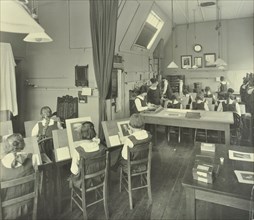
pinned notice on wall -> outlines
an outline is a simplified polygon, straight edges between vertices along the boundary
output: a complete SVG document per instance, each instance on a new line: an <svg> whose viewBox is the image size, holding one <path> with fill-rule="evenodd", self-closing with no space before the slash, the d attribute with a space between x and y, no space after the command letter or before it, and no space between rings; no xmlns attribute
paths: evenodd
<svg viewBox="0 0 254 220"><path fill-rule="evenodd" d="M92 94L92 89L90 88L82 88L82 95L89 96L93 95Z"/></svg>

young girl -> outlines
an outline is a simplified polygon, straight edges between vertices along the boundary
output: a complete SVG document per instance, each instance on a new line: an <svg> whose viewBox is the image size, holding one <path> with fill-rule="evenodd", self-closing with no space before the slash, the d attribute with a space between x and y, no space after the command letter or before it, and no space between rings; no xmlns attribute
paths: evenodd
<svg viewBox="0 0 254 220"><path fill-rule="evenodd" d="M130 133L132 134L125 139L123 148L121 154L122 158L120 159L120 163L123 167L124 170L127 169L127 151L128 147L131 148L135 147L135 145L144 143L148 143L151 141L152 137L152 136L148 131L144 130L144 123L140 114L133 114L130 118L129 124L130 128Z"/></svg>
<svg viewBox="0 0 254 220"><path fill-rule="evenodd" d="M105 153L105 149L106 150L104 146L100 145L100 139L96 138L96 134L93 123L89 121L87 121L82 124L81 131L81 137L83 141L78 148L74 150L72 158L71 170L72 176L71 175L71 180L74 185L74 186L79 187L81 186L80 171L79 165L80 161L80 152L86 158L96 157L100 156ZM88 168L85 172L90 172L94 169L92 167ZM91 183L88 184L91 185Z"/></svg>
<svg viewBox="0 0 254 220"><path fill-rule="evenodd" d="M150 80L152 84L149 88L147 94L147 102L155 105L160 105L160 89L158 87L158 80L155 78L154 78L150 79Z"/></svg>
<svg viewBox="0 0 254 220"><path fill-rule="evenodd" d="M21 134L15 133L9 136L8 136L5 142L4 150L6 154L0 161L0 168L1 170L0 181L6 181L27 176L35 172L34 167L36 168L36 159L30 154L21 151L24 149L25 145L23 138ZM3 219L18 219L25 216L28 212L32 210L32 205L33 205L32 201L29 203L21 206L17 205L8 206L3 209ZM6 189L1 189L1 194L3 201L8 200L15 197L21 196L32 191L34 187L32 182L20 185Z"/></svg>
<svg viewBox="0 0 254 220"><path fill-rule="evenodd" d="M204 99L204 96L202 92L199 92L196 97L195 102L192 102L191 105L191 109L196 110L202 110L209 111L209 109L208 105Z"/></svg>
<svg viewBox="0 0 254 220"><path fill-rule="evenodd" d="M36 136L38 137L38 141L40 141L46 138L51 137L52 137L52 131L58 129L63 129L60 122L52 119L52 111L49 106L45 106L43 107L42 107L40 112L42 120L37 123L32 130L32 136ZM47 140L49 141L42 142L40 145L40 149L41 153L46 153L47 156L52 160L54 159L53 148L53 141L51 140Z"/></svg>

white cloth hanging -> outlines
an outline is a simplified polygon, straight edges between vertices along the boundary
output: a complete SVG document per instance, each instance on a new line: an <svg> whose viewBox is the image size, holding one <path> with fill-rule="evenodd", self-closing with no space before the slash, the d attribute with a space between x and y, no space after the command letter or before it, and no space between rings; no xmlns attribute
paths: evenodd
<svg viewBox="0 0 254 220"><path fill-rule="evenodd" d="M13 54L11 45L8 43L2 43L1 41L0 45L1 51L1 57L0 55L1 63L1 85L0 106L0 110L8 110L12 112L13 116L19 115L18 114L17 102L16 91L16 87L15 70L15 66L16 66Z"/></svg>

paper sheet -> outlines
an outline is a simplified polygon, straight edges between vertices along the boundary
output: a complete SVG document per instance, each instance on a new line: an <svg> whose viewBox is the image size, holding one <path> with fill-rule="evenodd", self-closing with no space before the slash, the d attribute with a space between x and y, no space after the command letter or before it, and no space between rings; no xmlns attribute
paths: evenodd
<svg viewBox="0 0 254 220"><path fill-rule="evenodd" d="M243 161L254 162L254 153L248 153L237 151L229 150L229 159Z"/></svg>
<svg viewBox="0 0 254 220"><path fill-rule="evenodd" d="M235 170L234 171L235 173L239 182L242 183L250 184L254 184L254 172L245 171Z"/></svg>
<svg viewBox="0 0 254 220"><path fill-rule="evenodd" d="M57 159L59 161L66 160L71 158L70 153L69 147L67 146L65 147L61 147L56 149Z"/></svg>
<svg viewBox="0 0 254 220"><path fill-rule="evenodd" d="M110 144L111 147L121 145L121 143L118 135L112 135L114 136L109 136L109 140Z"/></svg>
<svg viewBox="0 0 254 220"><path fill-rule="evenodd" d="M82 88L82 95L89 96L93 95L92 94L92 89L90 88Z"/></svg>

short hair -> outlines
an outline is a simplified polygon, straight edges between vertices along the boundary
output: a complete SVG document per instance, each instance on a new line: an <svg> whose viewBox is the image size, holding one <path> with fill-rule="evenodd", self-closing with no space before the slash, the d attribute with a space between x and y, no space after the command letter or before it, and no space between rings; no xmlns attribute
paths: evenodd
<svg viewBox="0 0 254 220"><path fill-rule="evenodd" d="M40 114L42 114L43 110L45 110L49 111L51 117L52 113L52 111L50 107L48 106L43 106L40 111Z"/></svg>
<svg viewBox="0 0 254 220"><path fill-rule="evenodd" d="M209 86L206 86L205 89L206 92L211 90Z"/></svg>
<svg viewBox="0 0 254 220"><path fill-rule="evenodd" d="M17 133L14 133L10 135L6 138L4 148L5 153L16 152L18 152L24 149L25 145L24 140L21 134Z"/></svg>
<svg viewBox="0 0 254 220"><path fill-rule="evenodd" d="M84 122L83 121L81 128L81 138L84 140L92 140L95 136L96 138L96 133L94 128L94 124L92 122L88 121Z"/></svg>
<svg viewBox="0 0 254 220"><path fill-rule="evenodd" d="M226 91L229 93L234 93L234 90L231 88L230 88Z"/></svg>
<svg viewBox="0 0 254 220"><path fill-rule="evenodd" d="M151 78L150 80L152 84L153 84L159 81L155 78Z"/></svg>
<svg viewBox="0 0 254 220"><path fill-rule="evenodd" d="M129 124L131 127L140 129L144 128L144 122L140 114L139 113L135 113L131 115L130 119Z"/></svg>
<svg viewBox="0 0 254 220"><path fill-rule="evenodd" d="M139 94L146 93L147 93L148 90L147 85L142 85L139 90Z"/></svg>

